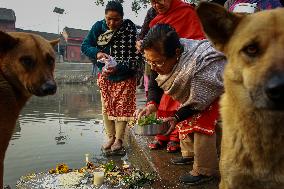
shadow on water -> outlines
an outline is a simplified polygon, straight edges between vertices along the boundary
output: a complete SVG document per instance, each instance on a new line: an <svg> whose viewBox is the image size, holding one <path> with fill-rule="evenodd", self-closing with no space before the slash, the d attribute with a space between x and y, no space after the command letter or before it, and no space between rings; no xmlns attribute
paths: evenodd
<svg viewBox="0 0 284 189"><path fill-rule="evenodd" d="M20 176L25 175L29 173L46 171L54 167L59 163L67 163L70 167L75 168L84 166L85 154L92 154L93 161L102 159L100 148L105 139L103 132L103 127L102 123L100 95L97 86L77 85L59 85L56 95L42 98L34 97L28 102L22 111L16 126L13 136L6 154L5 167L4 183L15 188L15 185Z"/></svg>

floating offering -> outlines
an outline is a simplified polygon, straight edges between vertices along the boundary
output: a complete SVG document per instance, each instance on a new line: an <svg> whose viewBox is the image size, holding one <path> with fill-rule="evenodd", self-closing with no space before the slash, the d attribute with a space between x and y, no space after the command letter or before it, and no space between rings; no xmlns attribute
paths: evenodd
<svg viewBox="0 0 284 189"><path fill-rule="evenodd" d="M106 188L119 188L123 189L132 188L136 188L141 187L145 185L149 185L153 183L156 176L156 173L145 173L131 166L128 162L124 161L121 166L117 166L113 161L95 166L94 163L90 162L87 158L88 162L87 165L79 169L70 169L68 165L64 163L57 165L55 169L52 169L45 173L34 173L26 176L22 176L17 183L16 188L19 189L93 189L101 187Z"/></svg>

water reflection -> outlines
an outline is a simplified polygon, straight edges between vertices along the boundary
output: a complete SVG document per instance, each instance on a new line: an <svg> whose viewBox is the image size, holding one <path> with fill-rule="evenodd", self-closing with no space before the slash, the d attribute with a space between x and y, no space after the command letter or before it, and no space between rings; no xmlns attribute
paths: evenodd
<svg viewBox="0 0 284 189"><path fill-rule="evenodd" d="M55 140L57 145L61 145L65 144L67 139L67 135L63 132L61 128L61 124L60 123L59 128L58 136L55 137Z"/></svg>
<svg viewBox="0 0 284 189"><path fill-rule="evenodd" d="M90 119L94 119L96 123L101 123L96 121L97 119L101 120L101 110L100 95L98 90L96 86L68 85L60 85L56 94L52 96L43 97L45 98L34 97L27 103L25 107L22 111L13 134L12 139L13 140L19 139L21 136L21 124L26 124L31 122L36 123L45 123L52 122L57 119L59 128L58 134L55 138L58 144L63 144L60 141L68 139L62 130L61 126L71 123L76 123L75 127L76 126L85 126L85 121L89 121Z"/></svg>
<svg viewBox="0 0 284 189"><path fill-rule="evenodd" d="M13 136L12 136L11 140L15 140L20 138L21 136L21 129L19 121L17 121L16 126L13 132Z"/></svg>
<svg viewBox="0 0 284 189"><path fill-rule="evenodd" d="M65 162L71 167L80 167L84 165L84 154L88 153L95 157L101 157L101 153L100 148L105 139L102 122L100 95L97 86L77 85L60 85L55 96L48 96L43 98L33 97L25 106L20 115L9 147L6 155L5 164L5 168L4 183L11 185L13 189L20 176L33 172L37 172L49 170L59 163Z"/></svg>

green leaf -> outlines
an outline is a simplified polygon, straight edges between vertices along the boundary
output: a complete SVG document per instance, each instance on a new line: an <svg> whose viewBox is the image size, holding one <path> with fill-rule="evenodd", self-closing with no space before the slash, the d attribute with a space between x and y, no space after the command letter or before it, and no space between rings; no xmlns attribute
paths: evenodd
<svg viewBox="0 0 284 189"><path fill-rule="evenodd" d="M161 124L164 122L161 120L156 118L155 114L150 114L149 116L145 116L143 117L139 120L138 121L138 125L141 126L156 124Z"/></svg>

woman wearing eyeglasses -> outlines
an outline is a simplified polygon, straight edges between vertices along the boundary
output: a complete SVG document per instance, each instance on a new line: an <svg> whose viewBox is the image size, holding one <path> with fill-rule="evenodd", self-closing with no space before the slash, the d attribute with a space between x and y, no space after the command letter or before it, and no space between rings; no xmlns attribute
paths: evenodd
<svg viewBox="0 0 284 189"><path fill-rule="evenodd" d="M149 26L150 28L159 23L165 23L170 25L176 30L180 37L184 38L193 39L204 39L205 37L202 30L201 25L198 18L194 8L191 5L180 0L151 0L151 5L156 10L157 16L151 20ZM164 118L172 116L176 111L179 106L179 102L174 100L168 95L163 93L163 90L158 87L155 79L157 77L157 73L153 70L150 74L147 102L146 106L147 112L143 111L142 113L149 114L154 111L157 111L157 117ZM167 135L157 135L153 141L148 145L150 149L161 149L166 146L167 152L176 152L180 150L179 140L178 135L178 130L176 129Z"/></svg>
<svg viewBox="0 0 284 189"><path fill-rule="evenodd" d="M150 64L152 69L158 73L156 80L158 87L162 89L165 93L180 103L177 112L172 116L163 120L169 122L171 127L168 133L175 127L179 128L179 136L181 140L181 150L183 158L194 161L193 168L188 175L179 177L181 182L192 185L202 183L211 180L214 176L218 175L218 162L216 146L216 142L215 125L219 117L218 104L219 97L223 92L223 84L222 77L224 66L226 62L225 56L215 50L207 40L197 40L181 39L173 28L166 24L159 24L150 29L143 41L142 47L146 61Z"/></svg>

